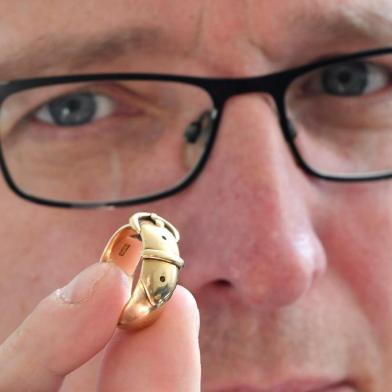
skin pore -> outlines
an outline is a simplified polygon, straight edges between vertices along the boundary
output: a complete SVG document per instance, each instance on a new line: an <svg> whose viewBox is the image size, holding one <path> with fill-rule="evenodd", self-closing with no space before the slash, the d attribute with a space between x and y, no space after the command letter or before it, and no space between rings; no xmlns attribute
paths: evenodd
<svg viewBox="0 0 392 392"><path fill-rule="evenodd" d="M297 167L283 137L270 100L261 93L234 97L226 105L216 144L204 172L191 187L177 195L157 202L124 209L88 211L52 209L28 203L18 198L1 182L0 260L3 272L0 277L0 342L4 339L26 318L41 299L98 259L108 237L136 211L154 211L171 221L181 232L181 255L187 262L180 283L191 291L197 301L201 318L200 338L202 369L202 391L215 391L226 388L271 388L294 379L327 379L335 383L346 381L362 392L384 392L392 383L390 368L392 364L392 261L392 225L391 182L344 184L326 182L309 177ZM0 1L0 13L7 16L0 25L0 79L102 72L152 72L209 76L250 76L266 74L333 55L389 45L391 32L391 4L387 1L354 0L325 2L304 0L200 1L115 0L51 2L46 0L23 3ZM69 376L61 387L63 391L94 390L101 353Z"/></svg>

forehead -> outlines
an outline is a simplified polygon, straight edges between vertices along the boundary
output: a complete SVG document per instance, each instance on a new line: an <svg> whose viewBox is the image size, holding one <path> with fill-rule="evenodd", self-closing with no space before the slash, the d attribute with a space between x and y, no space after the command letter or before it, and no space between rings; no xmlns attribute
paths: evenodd
<svg viewBox="0 0 392 392"><path fill-rule="evenodd" d="M46 62L61 63L61 58L57 55L62 54L64 61L83 54L98 58L103 55L110 59L126 51L136 56L140 51L154 56L162 52L172 56L203 57L205 61L218 62L226 56L228 62L233 55L246 56L244 63L263 57L264 62L275 62L287 67L295 58L304 57L303 62L328 53L316 53L321 47L323 51L345 51L355 49L359 43L364 46L388 45L391 38L392 2L385 0L374 1L368 0L325 1L319 0L217 0L213 1L189 0L127 0L93 0L57 2L46 0L36 0L32 2L11 2L7 0L0 0L0 13L7 16L0 25L0 70L14 70L17 62L28 64L29 68L43 66Z"/></svg>

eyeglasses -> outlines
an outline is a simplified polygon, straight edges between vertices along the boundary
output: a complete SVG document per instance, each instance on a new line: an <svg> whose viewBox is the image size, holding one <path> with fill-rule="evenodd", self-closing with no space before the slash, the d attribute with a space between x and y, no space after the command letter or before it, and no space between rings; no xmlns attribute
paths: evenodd
<svg viewBox="0 0 392 392"><path fill-rule="evenodd" d="M266 76L243 78L205 78L155 74L110 74L78 75L7 81L0 83L0 164L5 180L14 192L25 199L49 206L87 208L130 205L148 202L172 195L182 190L195 180L205 165L214 143L225 103L234 95L250 93L268 93L274 99L283 135L290 148L297 163L306 173L325 180L340 181L360 181L379 180L392 177L392 47L341 56Z"/></svg>

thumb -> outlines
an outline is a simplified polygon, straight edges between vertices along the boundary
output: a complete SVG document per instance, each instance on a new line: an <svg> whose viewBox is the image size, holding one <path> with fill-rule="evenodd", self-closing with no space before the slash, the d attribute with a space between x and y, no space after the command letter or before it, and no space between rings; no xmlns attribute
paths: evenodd
<svg viewBox="0 0 392 392"><path fill-rule="evenodd" d="M40 391L55 390L59 388L65 376L86 362L98 352L103 349L113 334L117 324L118 319L127 300L130 289L126 275L116 265L109 263L96 263L80 273L65 287L56 291L40 302L34 311L0 347L0 361L2 368L0 375L0 391Z"/></svg>

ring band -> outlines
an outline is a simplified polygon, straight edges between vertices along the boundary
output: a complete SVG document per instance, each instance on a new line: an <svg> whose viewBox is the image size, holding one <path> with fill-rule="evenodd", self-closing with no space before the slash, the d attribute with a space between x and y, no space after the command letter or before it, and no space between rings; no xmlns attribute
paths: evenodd
<svg viewBox="0 0 392 392"><path fill-rule="evenodd" d="M156 320L161 311L163 306L171 297L177 284L180 271L185 263L180 256L178 247L179 233L173 225L155 213L140 212L131 216L127 225L121 227L113 234L105 248L101 257L100 262L113 262L123 269L128 276L131 288L136 268L139 262L142 261L138 282L134 285L134 290L130 289L129 298L118 321L118 326L127 329L138 329L149 325Z"/></svg>

